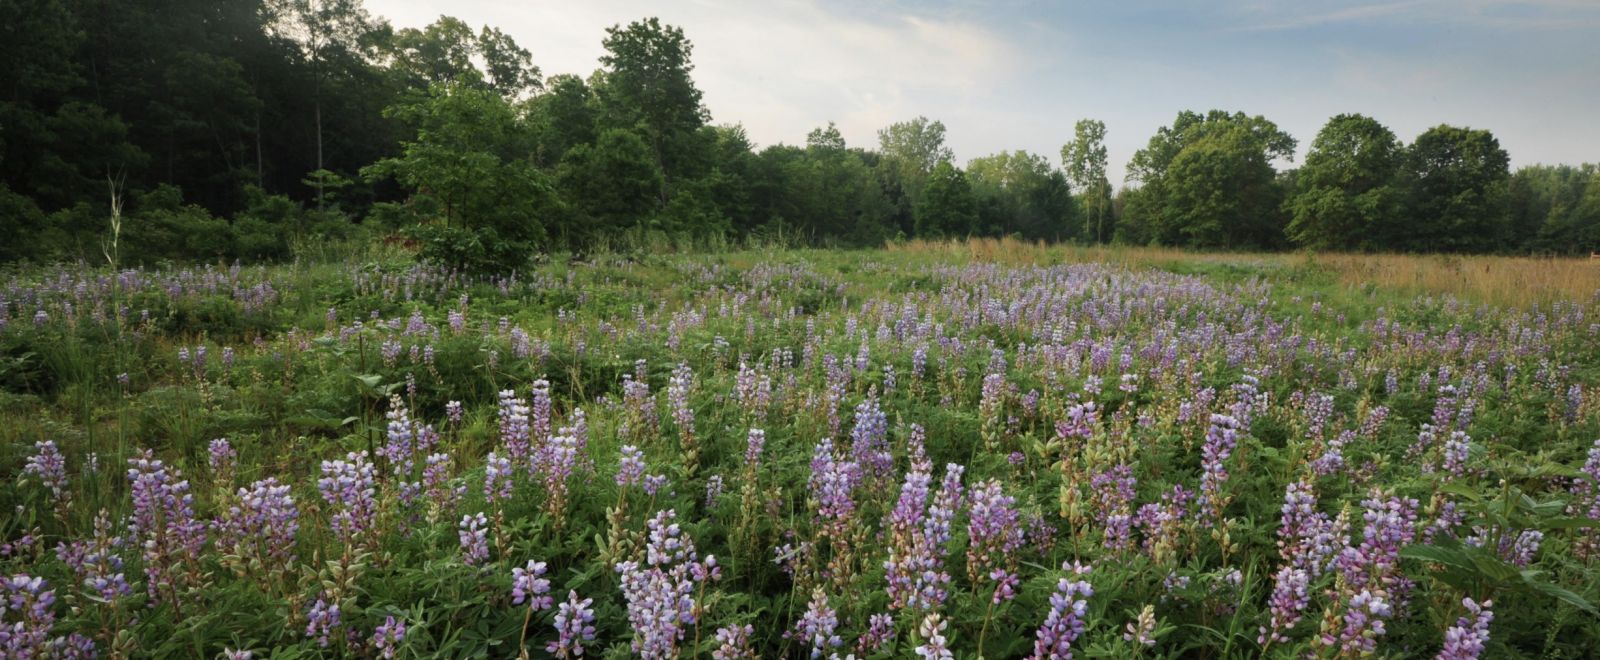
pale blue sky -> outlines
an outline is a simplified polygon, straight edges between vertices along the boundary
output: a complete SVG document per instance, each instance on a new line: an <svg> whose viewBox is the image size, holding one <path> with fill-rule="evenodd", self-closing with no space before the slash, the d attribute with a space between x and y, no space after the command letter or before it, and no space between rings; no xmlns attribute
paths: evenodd
<svg viewBox="0 0 1600 660"><path fill-rule="evenodd" d="M1301 155L1330 115L1361 112L1381 120L1407 142L1430 126L1445 122L1493 130L1515 164L1600 162L1600 0L1415 0L1389 3L1271 0L1055 3L1032 1L853 2L833 0L592 0L557 2L494 0L367 0L367 8L403 27L424 25L444 12L472 23L499 26L529 50L545 73L589 73L597 67L605 27L653 15L683 28L694 45L695 78L716 123L742 123L758 144L801 143L810 129L834 120L852 146L875 146L877 128L921 114L944 122L959 162L1000 150L1024 149L1056 159L1076 120L1090 116L1107 122L1113 181L1120 182L1127 159L1180 110L1217 108L1265 115L1299 139Z"/></svg>

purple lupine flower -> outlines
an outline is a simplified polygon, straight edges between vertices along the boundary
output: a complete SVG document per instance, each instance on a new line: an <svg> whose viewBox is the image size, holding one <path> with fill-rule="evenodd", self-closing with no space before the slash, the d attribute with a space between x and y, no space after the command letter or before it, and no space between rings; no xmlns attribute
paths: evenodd
<svg viewBox="0 0 1600 660"><path fill-rule="evenodd" d="M1309 605L1310 599L1309 589L1310 575L1305 569L1287 566L1280 570L1274 579L1274 587L1269 600L1270 619L1269 625L1261 627L1257 643L1265 646L1272 643L1279 643L1291 641L1283 633L1292 628L1302 619L1305 608Z"/></svg>
<svg viewBox="0 0 1600 660"><path fill-rule="evenodd" d="M832 440L824 436L815 447L811 463L810 490L816 501L818 517L830 528L840 528L848 523L855 511L856 505L852 493L860 481L861 474L858 464L853 461L842 461L835 456Z"/></svg>
<svg viewBox="0 0 1600 660"><path fill-rule="evenodd" d="M747 624L742 626L736 625L718 628L715 634L715 639L718 643L718 647L712 651L713 660L749 660L757 657L750 645L750 637L753 633L754 627Z"/></svg>
<svg viewBox="0 0 1600 660"><path fill-rule="evenodd" d="M869 397L856 407L855 422L851 436L852 442L850 450L852 461L858 465L866 477L874 479L885 478L893 472L893 458L888 446L888 432L887 417L880 408L875 398Z"/></svg>
<svg viewBox="0 0 1600 660"><path fill-rule="evenodd" d="M1542 531L1524 529L1514 534L1502 533L1496 553L1499 557L1506 562L1519 567L1525 567L1532 563L1545 536ZM1467 546L1482 547L1489 543L1489 531L1480 526L1473 526L1473 534L1462 540Z"/></svg>
<svg viewBox="0 0 1600 660"><path fill-rule="evenodd" d="M459 544L463 555L463 562L470 566L477 566L488 560L489 554L487 535L488 521L485 515L481 512L473 515L463 515L458 527Z"/></svg>
<svg viewBox="0 0 1600 660"><path fill-rule="evenodd" d="M1369 655L1375 652L1378 638L1386 634L1385 621L1393 611L1384 597L1364 589L1350 598L1345 606L1342 617L1343 628L1336 630L1324 630L1318 640L1321 645L1337 649L1340 653L1352 655Z"/></svg>
<svg viewBox="0 0 1600 660"><path fill-rule="evenodd" d="M650 496L654 496L663 489L667 489L669 485L669 480L666 474L650 474L643 477L643 490Z"/></svg>
<svg viewBox="0 0 1600 660"><path fill-rule="evenodd" d="M695 413L690 404L689 398L693 385L693 372L687 364L679 364L672 373L667 390L668 401L673 419L686 445L693 444Z"/></svg>
<svg viewBox="0 0 1600 660"><path fill-rule="evenodd" d="M142 456L128 460L128 474L134 509L128 530L143 548L148 590L152 601L162 602L161 590L165 588L172 597L177 596L176 580L182 577L179 568L193 569L200 558L206 539L206 525L195 517L188 482L175 470L169 471L163 462L152 458L148 450Z"/></svg>
<svg viewBox="0 0 1600 660"><path fill-rule="evenodd" d="M565 510L568 491L568 482L578 459L578 442L575 436L564 434L551 437L546 444L541 463L546 493L545 508L550 515L559 518Z"/></svg>
<svg viewBox="0 0 1600 660"><path fill-rule="evenodd" d="M1015 589L1020 583L1020 579L1016 574L997 567L989 573L988 578L994 585L994 590L990 603L997 605L1014 599L1017 595Z"/></svg>
<svg viewBox="0 0 1600 660"><path fill-rule="evenodd" d="M1410 590L1411 582L1401 574L1399 568L1401 548L1412 543L1416 535L1416 499L1387 496L1375 489L1368 499L1363 500L1364 514L1363 542L1358 546L1346 547L1334 561L1352 593L1356 590L1375 590L1388 597L1385 607L1397 600L1403 601L1405 594Z"/></svg>
<svg viewBox="0 0 1600 660"><path fill-rule="evenodd" d="M331 524L336 537L344 544L356 544L364 541L375 524L377 512L375 494L375 470L364 451L348 453L347 460L323 461L321 467L323 476L318 482L319 493L332 509Z"/></svg>
<svg viewBox="0 0 1600 660"><path fill-rule="evenodd" d="M546 648L547 652L562 660L583 657L585 650L583 644L595 640L596 631L593 623L595 619L592 599L588 598L580 600L576 591L569 591L568 600L560 604L555 619L554 626L558 632L558 638L550 642Z"/></svg>
<svg viewBox="0 0 1600 660"><path fill-rule="evenodd" d="M1071 572L1072 578L1064 577L1059 580L1056 592L1050 598L1051 608L1042 625L1038 628L1032 658L1036 660L1055 659L1069 660L1073 657L1072 644L1086 629L1087 600L1094 594L1093 586L1084 578L1090 571L1092 567L1074 562L1063 565L1063 569Z"/></svg>
<svg viewBox="0 0 1600 660"><path fill-rule="evenodd" d="M807 610L797 623L793 632L794 637L810 645L810 658L821 658L829 649L841 646L844 641L835 633L839 622L836 610L830 606L825 592L819 587L814 589Z"/></svg>
<svg viewBox="0 0 1600 660"><path fill-rule="evenodd" d="M553 604L553 599L548 594L551 587L550 581L543 577L547 570L547 563L529 560L525 567L515 567L512 571L513 577L512 588L513 604L519 605L526 603L529 608L535 611L549 609Z"/></svg>
<svg viewBox="0 0 1600 660"><path fill-rule="evenodd" d="M1236 445L1240 424L1235 417L1213 413L1202 450L1202 470L1199 503L1206 516L1205 523L1212 525L1220 523L1227 500L1223 489L1229 477L1226 464Z"/></svg>
<svg viewBox="0 0 1600 660"><path fill-rule="evenodd" d="M931 611L923 618L918 628L918 635L924 643L913 650L916 655L927 660L953 660L954 656L948 646L948 642L943 633L948 624L937 611Z"/></svg>
<svg viewBox="0 0 1600 660"><path fill-rule="evenodd" d="M1489 628L1494 616L1491 610L1493 603L1488 600L1478 603L1469 598L1463 598L1462 604L1467 610L1470 617L1460 617L1455 625L1447 630L1444 637L1444 645L1437 657L1438 660L1477 660L1484 650L1489 639Z"/></svg>
<svg viewBox="0 0 1600 660"><path fill-rule="evenodd" d="M635 446L629 445L623 445L620 450L621 458L618 472L615 479L618 486L626 487L638 484L642 479L646 469L643 452Z"/></svg>
<svg viewBox="0 0 1600 660"><path fill-rule="evenodd" d="M967 565L969 577L975 582L997 568L1009 568L1014 560L1013 553L1024 543L1020 513L1014 508L1015 498L1005 495L999 481L992 479L975 486L970 490Z"/></svg>
<svg viewBox="0 0 1600 660"><path fill-rule="evenodd" d="M1105 529L1103 545L1108 549L1117 550L1127 549L1131 544L1132 511L1131 506L1135 497L1136 480L1129 465L1119 464L1106 471L1096 475L1091 480L1092 501L1094 505L1094 517Z"/></svg>
<svg viewBox="0 0 1600 660"><path fill-rule="evenodd" d="M54 591L46 589L48 585L44 579L24 574L16 574L0 580L0 617L9 611L16 611L18 620L14 622L0 621L0 656L11 658L34 658L49 657L47 648L55 620L53 608L55 597Z"/></svg>
<svg viewBox="0 0 1600 660"><path fill-rule="evenodd" d="M329 644L332 631L341 625L341 612L340 605L336 602L331 603L327 601L327 594L322 594L316 600L307 616L306 637L315 639L320 647L326 648Z"/></svg>
<svg viewBox="0 0 1600 660"><path fill-rule="evenodd" d="M389 660L395 657L395 653L405 636L406 628L404 621L396 620L394 616L387 616L385 622L376 628L370 640L379 657Z"/></svg>
<svg viewBox="0 0 1600 660"><path fill-rule="evenodd" d="M486 458L485 473L484 494L487 502L492 505L501 500L507 500L513 495L513 469L510 459L498 455L491 451Z"/></svg>
<svg viewBox="0 0 1600 660"><path fill-rule="evenodd" d="M458 426L463 422L464 416L463 404L460 401L452 400L447 402L445 406L446 416L452 425Z"/></svg>
<svg viewBox="0 0 1600 660"><path fill-rule="evenodd" d="M647 524L649 541L646 546L646 561L644 565L632 560L617 563L614 568L621 578L621 589L627 603L628 618L634 634L631 647L633 652L647 658L669 658L675 656L684 634L683 626L693 624L698 620L698 609L693 596L696 584L721 577L713 556L700 561L691 539L684 534L676 522L676 511L669 509L658 512Z"/></svg>
<svg viewBox="0 0 1600 660"><path fill-rule="evenodd" d="M759 469L760 464L765 445L766 438L764 430L752 428L748 431L747 440L747 445L744 458L747 469L753 472Z"/></svg>
<svg viewBox="0 0 1600 660"><path fill-rule="evenodd" d="M464 485L452 486L451 481L454 461L450 455L442 453L433 453L426 457L422 480L425 495L430 505L430 520L437 519L437 514L453 511L465 489ZM488 491L487 472L486 466L486 499L493 500Z"/></svg>
<svg viewBox="0 0 1600 660"><path fill-rule="evenodd" d="M891 511L886 526L888 533L888 556L883 563L888 581L888 592L892 608L905 607L915 594L916 578L922 571L919 543L921 535L921 524L928 501L931 477L925 460L913 460L912 470L906 472L897 505Z"/></svg>
<svg viewBox="0 0 1600 660"><path fill-rule="evenodd" d="M531 467L531 455L533 438L530 420L530 409L525 400L516 397L513 390L500 391L497 416L500 442L513 466Z"/></svg>
<svg viewBox="0 0 1600 660"><path fill-rule="evenodd" d="M1445 442L1442 449L1441 468L1453 476L1459 477L1465 475L1470 448L1471 439L1466 433L1459 431L1453 431Z"/></svg>
<svg viewBox="0 0 1600 660"><path fill-rule="evenodd" d="M894 620L891 614L883 613L870 615L868 630L857 640L856 651L863 654L869 654L880 650L892 642L895 636L894 625Z"/></svg>
<svg viewBox="0 0 1600 660"><path fill-rule="evenodd" d="M63 502L66 495L69 482L66 472L65 459L54 441L47 440L34 443L35 453L28 458L23 469L23 473L35 475L45 487L50 490L52 500L58 503Z"/></svg>
<svg viewBox="0 0 1600 660"><path fill-rule="evenodd" d="M237 459L237 453L227 439L219 438L211 441L208 445L208 465L217 482L225 485L231 483Z"/></svg>
<svg viewBox="0 0 1600 660"><path fill-rule="evenodd" d="M266 566L285 566L293 563L299 513L288 485L281 484L273 477L254 482L250 487L238 489L236 498L222 519L217 522L217 544L229 554L243 558L258 559Z"/></svg>
<svg viewBox="0 0 1600 660"><path fill-rule="evenodd" d="M110 514L103 508L94 518L92 539L88 541L74 541L70 543L57 543L56 556L71 568L82 585L108 604L133 592L123 571L125 561L116 552L123 544L123 539L113 535Z"/></svg>

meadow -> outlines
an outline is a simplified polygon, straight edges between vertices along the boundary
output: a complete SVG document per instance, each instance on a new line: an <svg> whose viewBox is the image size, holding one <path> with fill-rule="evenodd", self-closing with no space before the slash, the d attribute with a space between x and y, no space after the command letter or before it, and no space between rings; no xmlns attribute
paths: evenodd
<svg viewBox="0 0 1600 660"><path fill-rule="evenodd" d="M1216 254L977 241L903 243L872 251L752 249L715 254L595 254L504 277L466 277L381 246L278 265L124 270L43 266L0 275L0 613L0 657L637 657L1216 658L1250 657L1587 658L1600 642L1600 578L1600 263L1498 257Z"/></svg>

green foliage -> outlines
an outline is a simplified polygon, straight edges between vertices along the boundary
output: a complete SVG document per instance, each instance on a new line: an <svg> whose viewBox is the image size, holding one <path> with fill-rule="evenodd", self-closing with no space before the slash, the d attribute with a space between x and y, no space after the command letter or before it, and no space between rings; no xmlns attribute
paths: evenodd
<svg viewBox="0 0 1600 660"><path fill-rule="evenodd" d="M916 225L919 236L934 237L962 237L975 232L978 219L976 201L966 175L948 161L941 161L929 174L925 191L916 208Z"/></svg>
<svg viewBox="0 0 1600 660"><path fill-rule="evenodd" d="M1275 158L1292 159L1296 140L1263 117L1214 110L1204 115L1188 111L1181 112L1171 127L1162 127L1143 150L1137 151L1129 165L1129 178L1143 184L1136 201L1130 198L1124 236L1134 241L1202 247L1274 247L1282 243L1281 193L1270 162Z"/></svg>
<svg viewBox="0 0 1600 660"><path fill-rule="evenodd" d="M1385 233L1391 246L1411 251L1494 251L1507 237L1507 189L1510 176L1508 155L1489 131L1441 125L1422 133L1407 151L1403 176L1408 190L1411 222Z"/></svg>
<svg viewBox="0 0 1600 660"><path fill-rule="evenodd" d="M1340 115L1331 119L1317 135L1302 167L1296 174L1296 190L1287 203L1291 219L1286 232L1297 244L1324 250L1375 247L1381 243L1377 237L1394 230L1394 226L1401 221L1401 195L1395 185L1404 154L1403 147L1391 131L1375 120L1361 115Z"/></svg>

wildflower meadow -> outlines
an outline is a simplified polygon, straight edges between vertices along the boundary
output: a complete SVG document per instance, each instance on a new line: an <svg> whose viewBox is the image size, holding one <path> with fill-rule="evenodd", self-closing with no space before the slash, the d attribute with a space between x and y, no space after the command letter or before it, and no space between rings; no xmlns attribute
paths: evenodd
<svg viewBox="0 0 1600 660"><path fill-rule="evenodd" d="M1600 294L1529 290L1524 298L1362 284L1315 262L1232 255L1154 265L1072 258L1065 248L986 260L957 250L756 250L713 255L592 255L501 277L470 276L378 249L342 260L252 267L18 269L0 279L0 619L0 658L634 657L655 658L1406 658L1591 657L1599 640L1600 544Z"/></svg>

